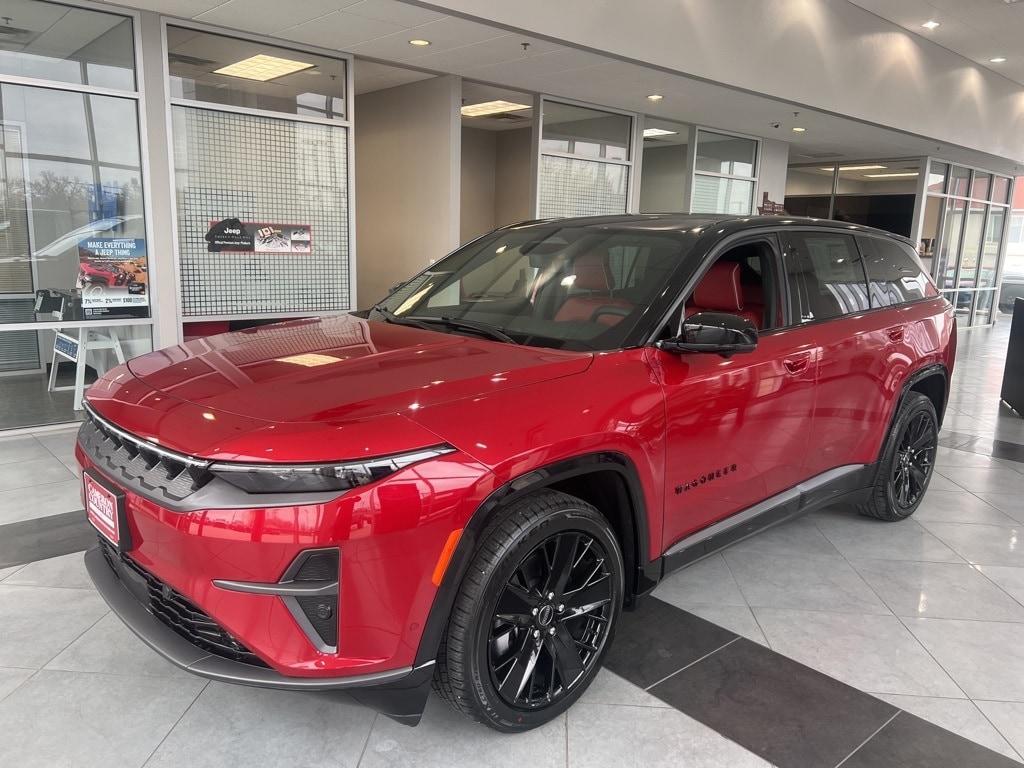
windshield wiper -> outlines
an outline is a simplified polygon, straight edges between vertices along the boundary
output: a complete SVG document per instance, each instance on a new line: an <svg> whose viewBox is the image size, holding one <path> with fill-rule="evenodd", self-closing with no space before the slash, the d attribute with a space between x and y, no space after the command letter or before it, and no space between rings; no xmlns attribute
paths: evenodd
<svg viewBox="0 0 1024 768"><path fill-rule="evenodd" d="M374 306L371 309L381 315L385 321L389 323L419 328L425 330L436 330L425 322L415 319L396 315L389 310L381 306Z"/></svg>
<svg viewBox="0 0 1024 768"><path fill-rule="evenodd" d="M422 317L400 316L381 306L376 306L371 309L380 314L386 322L420 328L426 330L436 330L432 325L441 325L448 328L470 330L481 334L489 338L507 343L520 344L518 342L498 327L483 322L445 316L439 317Z"/></svg>

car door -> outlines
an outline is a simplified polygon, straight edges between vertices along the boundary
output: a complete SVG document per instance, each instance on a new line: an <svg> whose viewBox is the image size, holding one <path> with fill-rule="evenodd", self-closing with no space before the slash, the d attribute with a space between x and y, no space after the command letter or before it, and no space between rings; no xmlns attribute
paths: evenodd
<svg viewBox="0 0 1024 768"><path fill-rule="evenodd" d="M755 351L726 357L715 354L673 354L651 347L649 360L664 392L667 416L665 514L665 549L684 537L793 486L806 477L807 434L813 413L816 351L804 327L787 328L779 315L783 300L780 259L775 234L733 241L710 256L701 280L710 273L716 260L727 261L738 249L756 245L761 252L764 308L758 342ZM700 296L700 291L691 292L711 309L741 314L746 310L743 301ZM732 295L750 294L749 286L742 286Z"/></svg>
<svg viewBox="0 0 1024 768"><path fill-rule="evenodd" d="M821 229L783 232L783 251L792 316L812 333L812 341L817 348L817 392L812 429L807 434L808 447L807 468L811 477L836 468L869 461L865 443L869 436L878 433L881 421L887 416L890 387L886 381L893 369L892 354L902 342L900 324L884 312L873 311L865 264L853 234Z"/></svg>

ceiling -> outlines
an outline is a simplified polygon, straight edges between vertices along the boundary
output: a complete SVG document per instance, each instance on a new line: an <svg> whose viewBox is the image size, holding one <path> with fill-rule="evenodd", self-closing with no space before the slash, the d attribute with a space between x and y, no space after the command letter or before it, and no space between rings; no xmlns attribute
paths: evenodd
<svg viewBox="0 0 1024 768"><path fill-rule="evenodd" d="M305 0L291 3L280 0L125 0L125 4L229 28L355 54L368 62L359 61L355 68L357 94L410 82L433 74L450 73L483 83L534 93L544 93L670 119L790 142L792 162L936 154L959 162L1014 173L1016 164L979 152L940 144L928 139L822 112L798 108L780 101L556 43L470 20L449 16L397 0ZM948 5L1003 4L1000 0L941 0ZM877 0L880 7L910 4L911 0ZM410 39L429 39L430 46L418 47L408 44ZM652 92L665 96L657 104L645 98ZM406 70L375 66L382 62L403 65ZM802 133L793 133L793 126L807 129Z"/></svg>
<svg viewBox="0 0 1024 768"><path fill-rule="evenodd" d="M1020 84L1024 84L1024 2L1000 0L848 0L852 3ZM940 26L930 31L921 26L928 21L940 22ZM1008 61L1001 63L991 63L990 58L1005 57Z"/></svg>

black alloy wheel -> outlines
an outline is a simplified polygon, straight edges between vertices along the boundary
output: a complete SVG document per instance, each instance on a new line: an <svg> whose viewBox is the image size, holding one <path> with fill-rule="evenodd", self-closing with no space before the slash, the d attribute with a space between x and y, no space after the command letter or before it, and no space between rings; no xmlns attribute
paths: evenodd
<svg viewBox="0 0 1024 768"><path fill-rule="evenodd" d="M855 504L861 514L890 522L900 521L912 515L921 503L933 474L938 445L938 420L934 403L924 394L912 391L906 395L895 418L879 460L874 483L863 499Z"/></svg>
<svg viewBox="0 0 1024 768"><path fill-rule="evenodd" d="M502 699L512 707L531 709L548 705L570 692L594 664L607 638L612 611L613 588L607 553L595 538L580 531L570 530L551 535L524 557L507 582L495 606L488 643L490 677Z"/></svg>
<svg viewBox="0 0 1024 768"><path fill-rule="evenodd" d="M923 495L934 467L938 435L935 421L928 412L921 412L914 415L904 427L893 463L890 482L892 499L899 508L904 510L914 508Z"/></svg>
<svg viewBox="0 0 1024 768"><path fill-rule="evenodd" d="M522 497L499 509L481 532L471 561L464 569L435 665L434 687L440 697L466 716L502 732L521 732L543 725L562 714L582 695L598 673L611 643L623 603L626 569L614 527L600 511L582 499L547 488Z"/></svg>

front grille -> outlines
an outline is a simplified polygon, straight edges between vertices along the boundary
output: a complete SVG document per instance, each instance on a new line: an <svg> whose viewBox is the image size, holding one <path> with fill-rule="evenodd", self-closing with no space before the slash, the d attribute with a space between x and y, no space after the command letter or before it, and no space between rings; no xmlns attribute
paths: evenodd
<svg viewBox="0 0 1024 768"><path fill-rule="evenodd" d="M121 578L121 568L127 569L144 582L148 599L147 607L155 617L194 645L215 655L240 662L263 667L268 666L199 608L139 565L129 557L119 552L104 539L100 539L103 554L113 571Z"/></svg>
<svg viewBox="0 0 1024 768"><path fill-rule="evenodd" d="M130 435L94 414L91 410L86 409L86 418L79 431L78 440L82 448L94 463L123 479L128 487L146 494L160 496L176 501L182 500L210 481L214 477L208 470L208 462L154 446L148 442Z"/></svg>

